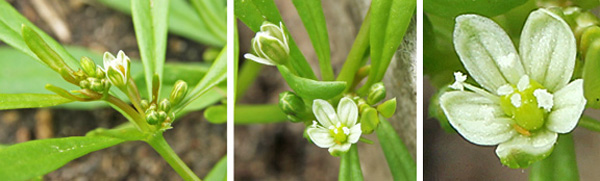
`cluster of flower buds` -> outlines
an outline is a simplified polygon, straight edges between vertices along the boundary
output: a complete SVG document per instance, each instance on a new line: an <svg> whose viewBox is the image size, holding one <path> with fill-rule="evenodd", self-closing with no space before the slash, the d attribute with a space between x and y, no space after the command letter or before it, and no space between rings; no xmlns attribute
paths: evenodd
<svg viewBox="0 0 600 181"><path fill-rule="evenodd" d="M102 94L102 93L107 92L111 85L108 79L106 78L104 70L95 64L90 58L86 57L82 57L80 61L80 66L81 64L82 69L74 73L75 74L75 78L79 80L79 86L84 89L89 89Z"/></svg>
<svg viewBox="0 0 600 181"><path fill-rule="evenodd" d="M385 87L383 83L379 82L374 84L370 87L368 95L366 100L357 96L353 98L358 104L360 116L361 129L363 133L368 134L372 133L379 124L379 115L388 118L392 116L395 112L396 106L396 99L394 98L386 101L376 106L375 105L385 99L386 95Z"/></svg>
<svg viewBox="0 0 600 181"><path fill-rule="evenodd" d="M261 26L259 31L252 40L252 49L253 53L248 53L243 56L246 58L265 65L278 65L285 64L288 60L290 51L289 47L288 38L287 34L285 33L285 29L284 25L280 22L278 27L277 25L267 21L265 21Z"/></svg>
<svg viewBox="0 0 600 181"><path fill-rule="evenodd" d="M161 127L159 128L170 128L170 126L175 117L174 113L172 112L171 111L171 104L169 100L167 99L163 99L158 103L158 107L155 103L150 103L146 100L142 100L141 103L141 107L145 110L146 120L148 124L153 125L157 125Z"/></svg>

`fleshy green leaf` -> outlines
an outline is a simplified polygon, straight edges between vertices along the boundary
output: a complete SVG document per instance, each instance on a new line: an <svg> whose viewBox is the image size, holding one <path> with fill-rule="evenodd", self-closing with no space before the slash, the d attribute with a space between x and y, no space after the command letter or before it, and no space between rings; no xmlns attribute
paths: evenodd
<svg viewBox="0 0 600 181"><path fill-rule="evenodd" d="M223 181L227 180L227 156L225 156L219 160L207 175L204 179L206 181Z"/></svg>
<svg viewBox="0 0 600 181"><path fill-rule="evenodd" d="M292 0L293 3L306 29L310 39L312 43L319 61L319 65L321 70L322 79L326 81L333 80L333 70L331 64L330 49L329 40L325 18L321 4L321 0Z"/></svg>
<svg viewBox="0 0 600 181"><path fill-rule="evenodd" d="M168 23L169 32L175 34L191 39L198 42L208 44L213 46L222 47L226 42L219 39L208 30L208 26L196 13L192 6L184 0L171 0L169 12ZM125 13L131 14L131 0L98 0L102 3L110 7Z"/></svg>
<svg viewBox="0 0 600 181"><path fill-rule="evenodd" d="M43 40L41 36L40 36L31 28L27 26L23 25L21 31L23 39L29 48L44 64L48 66L56 72L61 73L61 71L66 71L73 72L69 67L59 55Z"/></svg>
<svg viewBox="0 0 600 181"><path fill-rule="evenodd" d="M424 12L430 13L442 17L455 17L460 14L469 13L479 14L485 16L490 17L498 15L506 12L520 5L524 4L528 0L424 0L423 4L423 8Z"/></svg>
<svg viewBox="0 0 600 181"><path fill-rule="evenodd" d="M283 22L280 14L273 0L235 0L234 2L235 8L234 6L235 15L243 22L253 31L256 32L260 30L260 27L264 21L269 21L276 24ZM290 51L290 55L293 60L290 60L293 68L298 72L299 76L311 79L316 79L316 77L310 66L301 51L300 51L292 37L290 35L289 43ZM286 28L286 33L289 34Z"/></svg>
<svg viewBox="0 0 600 181"><path fill-rule="evenodd" d="M380 116L380 122L379 126L375 131L379 140L381 146L394 180L416 180L416 164L406 147L392 126L384 117Z"/></svg>
<svg viewBox="0 0 600 181"><path fill-rule="evenodd" d="M318 81L297 76L291 73L286 67L282 66L278 66L279 71L289 86L293 89L295 93L304 98L311 99L329 99L334 97L338 95L343 92L346 87L346 82L342 81Z"/></svg>
<svg viewBox="0 0 600 181"><path fill-rule="evenodd" d="M103 149L124 142L125 140L114 138L99 136L87 136L85 137L73 137L46 139L30 141L13 145L0 150L0 177L6 180L23 180L33 178L40 175L46 174L61 167L70 161L85 155L91 152Z"/></svg>
<svg viewBox="0 0 600 181"><path fill-rule="evenodd" d="M277 104L271 104L267 105L236 105L234 113L234 119L235 124L242 124L273 123L282 122L287 120L286 114L283 113ZM262 116L255 116L260 115Z"/></svg>
<svg viewBox="0 0 600 181"><path fill-rule="evenodd" d="M165 59L167 32L167 21L169 2L168 0L140 0L131 2L132 8L132 16L141 57L143 63L147 86L147 90L152 90L152 78L156 73L162 81L163 75L163 66ZM148 98L152 98L152 93L149 93Z"/></svg>
<svg viewBox="0 0 600 181"><path fill-rule="evenodd" d="M62 97L58 95L50 94L29 94L26 93L22 94L0 94L0 110L12 109L31 108L36 108L53 106L66 103L72 102L72 100Z"/></svg>
<svg viewBox="0 0 600 181"><path fill-rule="evenodd" d="M227 110L226 105L220 105L216 106L212 106L208 108L204 111L204 117L210 122L215 124L219 124L226 123L227 121Z"/></svg>
<svg viewBox="0 0 600 181"><path fill-rule="evenodd" d="M340 165L339 176L338 180L345 181L362 181L363 179L362 170L361 172L360 162L358 154L358 150L356 144L353 144L348 152L342 155L340 161Z"/></svg>
<svg viewBox="0 0 600 181"><path fill-rule="evenodd" d="M366 92L371 85L382 80L385 73L394 54L401 43L412 17L415 12L416 2L415 0L373 0L371 7L371 20L370 43L371 66L372 66L367 83L363 86L359 92Z"/></svg>

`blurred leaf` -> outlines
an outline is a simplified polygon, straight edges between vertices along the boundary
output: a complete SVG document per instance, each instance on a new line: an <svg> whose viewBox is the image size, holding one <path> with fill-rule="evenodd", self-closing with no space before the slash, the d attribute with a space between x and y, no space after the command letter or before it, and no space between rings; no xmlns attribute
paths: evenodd
<svg viewBox="0 0 600 181"><path fill-rule="evenodd" d="M188 95L182 102L183 107L186 107L190 102L195 100L218 84L226 80L227 74L227 46L225 46L220 53L208 71L205 75L195 87L192 91L188 91Z"/></svg>
<svg viewBox="0 0 600 181"><path fill-rule="evenodd" d="M296 94L303 98L311 99L329 99L334 97L342 93L346 87L346 82L342 81L318 81L297 76L291 73L286 67L279 65L278 68L282 76L286 81L290 88L292 88Z"/></svg>
<svg viewBox="0 0 600 181"><path fill-rule="evenodd" d="M191 0L191 4L194 6L199 17L206 23L208 28L212 33L215 36L221 41L226 42L227 40L226 14L221 14L220 12L227 7L222 6L218 6L219 4L214 0Z"/></svg>
<svg viewBox="0 0 600 181"><path fill-rule="evenodd" d="M40 62L41 61L29 48L26 44L21 36L21 29L22 25L28 26L40 36L70 67L79 67L78 61L65 50L64 47L51 37L37 27L23 16L8 3L4 0L0 0L0 40L22 52L30 56Z"/></svg>
<svg viewBox="0 0 600 181"><path fill-rule="evenodd" d="M14 109L29 108L36 108L53 106L70 102L72 102L72 100L62 97L58 95L50 94L29 94L26 93L22 94L0 94L0 110Z"/></svg>
<svg viewBox="0 0 600 181"><path fill-rule="evenodd" d="M191 39L198 42L214 46L221 47L227 43L219 39L209 31L207 25L196 13L192 6L184 0L171 0L169 12L168 23L169 32ZM131 14L131 0L97 0L100 2L110 7L125 13Z"/></svg>
<svg viewBox="0 0 600 181"><path fill-rule="evenodd" d="M227 179L227 156L222 157L209 172L205 178L203 179L206 181L226 181Z"/></svg>
<svg viewBox="0 0 600 181"><path fill-rule="evenodd" d="M143 140L145 139L145 135L138 130L134 125L134 124L130 122L128 122L111 129L101 128L97 128L87 133L86 136L89 137L99 136L115 138L124 140L129 141Z"/></svg>
<svg viewBox="0 0 600 181"><path fill-rule="evenodd" d="M380 124L376 130L376 133L394 180L416 180L417 171L416 168L416 164L406 147L392 126L384 117L380 116Z"/></svg>
<svg viewBox="0 0 600 181"><path fill-rule="evenodd" d="M287 120L287 115L283 113L277 104L269 104L265 105L235 105L234 118L235 118L234 123L237 124L256 124L275 123L282 122ZM261 116L255 116L259 114Z"/></svg>
<svg viewBox="0 0 600 181"><path fill-rule="evenodd" d="M528 0L423 0L423 12L434 14L441 17L448 17L453 18L461 14L467 13L471 13L478 14L484 16L490 17L498 15L506 12L520 5L524 4Z"/></svg>
<svg viewBox="0 0 600 181"><path fill-rule="evenodd" d="M370 43L371 66L372 66L368 79L364 86L358 92L365 92L369 89L371 85L382 80L385 73L394 54L402 42L404 36L412 17L415 12L416 2L415 0L373 0L371 6L371 20Z"/></svg>
<svg viewBox="0 0 600 181"><path fill-rule="evenodd" d="M116 145L125 141L121 139L99 136L86 136L84 137L76 137L56 138L30 141L13 145L0 150L0 177L6 180L23 180L33 178L40 175L46 174L61 167L70 161L85 155L91 152L99 150Z"/></svg>
<svg viewBox="0 0 600 181"><path fill-rule="evenodd" d="M204 112L204 117L210 122L215 124L219 124L226 123L227 121L227 110L226 105L218 105L214 106L211 106L207 108Z"/></svg>
<svg viewBox="0 0 600 181"><path fill-rule="evenodd" d="M268 21L277 24L280 22L284 24L282 20L281 16L273 0L234 0L234 9L236 17L246 24L252 31L256 32L260 30L260 26L262 25L264 21ZM289 60L293 68L298 72L299 76L311 79L317 79L315 75L310 66L306 60L304 56L297 46L293 38L290 35L289 39L290 55L293 60ZM289 32L286 28L286 32L289 36Z"/></svg>
<svg viewBox="0 0 600 181"><path fill-rule="evenodd" d="M319 66L321 70L322 80L329 81L334 79L333 69L331 63L329 39L327 30L327 26L321 3L321 0L293 0L292 2L296 8L301 19L306 29L310 39L312 43L319 61Z"/></svg>
<svg viewBox="0 0 600 181"><path fill-rule="evenodd" d="M358 150L356 144L352 144L352 145L349 151L341 156L340 163L339 176L338 180L343 181L362 181L363 179L358 152Z"/></svg>
<svg viewBox="0 0 600 181"><path fill-rule="evenodd" d="M169 5L169 0L140 0L138 1L132 1L132 15L135 32L143 64L147 86L147 90L152 90L152 79L155 74L158 74L160 81L163 77L163 66L165 59L167 32L167 20ZM152 99L152 93L149 92L148 99Z"/></svg>

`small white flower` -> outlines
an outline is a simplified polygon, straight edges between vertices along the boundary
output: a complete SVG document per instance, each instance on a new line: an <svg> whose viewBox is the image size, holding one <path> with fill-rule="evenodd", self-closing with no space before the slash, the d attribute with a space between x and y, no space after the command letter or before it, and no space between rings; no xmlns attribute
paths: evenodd
<svg viewBox="0 0 600 181"><path fill-rule="evenodd" d="M478 145L498 145L496 152L502 163L512 168L523 168L550 155L559 133L568 133L574 129L585 107L586 101L583 95L583 82L580 78L569 83L574 69L576 54L576 41L572 32L566 22L557 15L545 9L538 9L530 14L521 33L518 53L507 34L492 20L481 16L469 14L457 17L454 34L454 45L462 63L472 77L482 88L477 87L464 82L455 72L456 82L452 87L459 90L463 87L471 91L451 91L442 94L439 100L441 106L451 125L467 140Z"/></svg>
<svg viewBox="0 0 600 181"><path fill-rule="evenodd" d="M340 101L337 108L337 113L331 105L327 101L319 99L314 100L313 105L313 112L320 125L313 121L313 126L307 127L307 133L311 139L318 147L325 148L329 148L328 151L333 155L337 156L348 151L352 144L356 143L359 139L362 132L360 123L356 124L358 117L358 106L349 98L344 97Z"/></svg>
<svg viewBox="0 0 600 181"><path fill-rule="evenodd" d="M104 68L103 71L106 72L107 77L112 84L118 87L122 86L127 84L129 74L130 67L129 69L130 60L121 49L116 58L109 52L105 52L103 59Z"/></svg>
<svg viewBox="0 0 600 181"><path fill-rule="evenodd" d="M259 32L257 32L255 36L252 40L252 47L253 53L247 53L243 56L246 58L265 65L270 65L272 66L285 63L287 60L290 51L288 43L288 39L287 35L284 30L284 26L281 21L278 26L272 23L265 21L261 27Z"/></svg>

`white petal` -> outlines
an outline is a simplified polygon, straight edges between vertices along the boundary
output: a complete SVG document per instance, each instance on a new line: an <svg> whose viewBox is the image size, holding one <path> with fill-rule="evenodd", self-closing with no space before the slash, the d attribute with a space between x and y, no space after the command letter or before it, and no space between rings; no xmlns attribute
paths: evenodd
<svg viewBox="0 0 600 181"><path fill-rule="evenodd" d="M255 62L266 65L273 66L275 65L275 61L274 63L273 61L258 57L252 54L248 53L246 53L245 55L244 53L244 58L255 61Z"/></svg>
<svg viewBox="0 0 600 181"><path fill-rule="evenodd" d="M569 132L574 129L578 122L582 113L585 108L586 101L583 94L583 79L577 79L561 89L554 93L554 104L552 110L548 116L546 126L550 130L560 133L565 133Z"/></svg>
<svg viewBox="0 0 600 181"><path fill-rule="evenodd" d="M307 133L311 139L314 144L321 148L328 148L334 145L335 144L334 139L331 135L328 129L319 128L309 127L311 128L307 128Z"/></svg>
<svg viewBox="0 0 600 181"><path fill-rule="evenodd" d="M350 149L351 145L350 143L347 143L343 144L336 144L329 148L328 151L331 153L336 152L340 153L338 152L346 152Z"/></svg>
<svg viewBox="0 0 600 181"><path fill-rule="evenodd" d="M550 154L555 143L557 139L557 133L556 133L543 129L538 132L530 136L519 135L508 141L500 144L496 149L497 156L501 159L502 163L512 168L521 168L529 166L529 164L542 159L546 157Z"/></svg>
<svg viewBox="0 0 600 181"><path fill-rule="evenodd" d="M105 52L103 57L103 61L104 69L105 72L109 70L108 69L112 64L114 62L112 62L115 58L111 53L107 52Z"/></svg>
<svg viewBox="0 0 600 181"><path fill-rule="evenodd" d="M482 145L495 145L510 139L513 135L517 134L511 125L515 122L506 116L498 103L484 96L472 92L460 91L445 92L439 99L442 108L452 126L466 139L475 144Z"/></svg>
<svg viewBox="0 0 600 181"><path fill-rule="evenodd" d="M519 79L525 72L515 48L507 34L493 21L482 16L469 14L470 15L462 15L456 18L454 34L454 44L456 51L460 58L464 66L472 77L484 88L491 92L495 92L499 87L508 83L512 84L516 84Z"/></svg>
<svg viewBox="0 0 600 181"><path fill-rule="evenodd" d="M350 134L348 136L348 142L353 144L357 142L359 140L362 133L361 126L361 124L359 123L350 128Z"/></svg>
<svg viewBox="0 0 600 181"><path fill-rule="evenodd" d="M349 98L346 97L342 98L338 104L337 111L338 117L341 123L345 125L346 126L351 127L356 124L356 122L358 118L358 108L356 104L356 103Z"/></svg>
<svg viewBox="0 0 600 181"><path fill-rule="evenodd" d="M576 42L573 34L567 23L557 15L545 9L538 9L530 14L524 26L521 36L519 49L525 70L532 78L541 84L552 93L566 85L571 78L575 63L576 53Z"/></svg>
<svg viewBox="0 0 600 181"><path fill-rule="evenodd" d="M319 99L315 99L313 102L313 112L320 124L327 128L334 126L340 122L334 109L327 101Z"/></svg>

